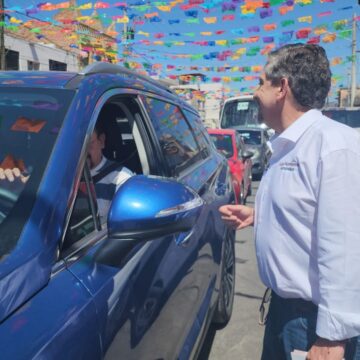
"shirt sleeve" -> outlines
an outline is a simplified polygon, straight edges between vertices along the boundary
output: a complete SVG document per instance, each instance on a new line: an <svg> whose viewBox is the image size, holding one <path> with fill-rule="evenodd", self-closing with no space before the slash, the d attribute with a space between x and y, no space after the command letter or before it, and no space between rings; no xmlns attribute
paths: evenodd
<svg viewBox="0 0 360 360"><path fill-rule="evenodd" d="M319 274L319 287L314 291L319 291L319 306L316 331L318 336L331 340L344 340L360 334L360 154L353 151L344 149L335 151L327 155L321 160L319 168L319 192L316 230L314 236L314 256L313 261L317 263Z"/></svg>
<svg viewBox="0 0 360 360"><path fill-rule="evenodd" d="M129 178L135 174L132 171L125 167L123 167L117 174L113 181L113 182L116 186L116 192L122 184Z"/></svg>

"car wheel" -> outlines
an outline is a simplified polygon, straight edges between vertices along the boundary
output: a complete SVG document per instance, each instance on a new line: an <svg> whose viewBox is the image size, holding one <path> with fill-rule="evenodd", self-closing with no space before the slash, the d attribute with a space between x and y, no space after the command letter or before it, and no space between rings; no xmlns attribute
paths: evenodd
<svg viewBox="0 0 360 360"><path fill-rule="evenodd" d="M228 230L224 243L224 250L222 262L221 279L219 291L219 296L217 306L213 318L213 323L218 330L226 326L230 319L232 314L235 289L235 245L234 247L235 239L235 230Z"/></svg>

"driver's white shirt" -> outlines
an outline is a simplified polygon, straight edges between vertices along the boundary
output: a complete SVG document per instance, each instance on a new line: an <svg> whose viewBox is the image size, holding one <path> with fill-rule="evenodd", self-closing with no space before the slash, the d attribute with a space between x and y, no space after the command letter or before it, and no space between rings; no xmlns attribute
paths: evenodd
<svg viewBox="0 0 360 360"><path fill-rule="evenodd" d="M265 285L271 288L283 298L299 298L310 300L319 306L316 332L319 336L332 340L346 339L360 334L360 138L358 133L349 127L329 119L317 110L309 110L282 133L271 140L273 152L268 170L263 177L256 197L255 212L255 231L256 251L260 276Z"/></svg>
<svg viewBox="0 0 360 360"><path fill-rule="evenodd" d="M119 168L112 171L106 175L95 184L95 188L96 192L98 207L101 222L107 221L107 216L111 203L113 197L115 193L124 182L129 178L135 174L127 168L119 166ZM105 169L110 165L114 163L103 156L100 163L96 167L91 170L91 176L93 177Z"/></svg>

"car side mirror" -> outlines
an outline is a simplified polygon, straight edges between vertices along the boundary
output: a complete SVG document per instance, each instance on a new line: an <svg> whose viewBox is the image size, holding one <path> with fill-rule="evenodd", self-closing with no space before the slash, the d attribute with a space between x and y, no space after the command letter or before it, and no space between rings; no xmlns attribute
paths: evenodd
<svg viewBox="0 0 360 360"><path fill-rule="evenodd" d="M176 181L158 177L149 177L138 175L130 178L119 188L114 197L108 215L108 238L97 251L96 258L98 262L112 266L119 266L126 257L136 245L142 242L173 234L190 232L193 228L203 207L203 200L199 195L187 186Z"/></svg>
<svg viewBox="0 0 360 360"><path fill-rule="evenodd" d="M195 223L199 215L203 205L203 200L197 193L185 185L176 181L158 177L149 177L142 175L130 177L116 193L113 199L108 216L108 234L110 238L148 240L161 236L175 233L184 232L191 230Z"/></svg>
<svg viewBox="0 0 360 360"><path fill-rule="evenodd" d="M254 154L253 152L246 150L245 150L241 152L241 156L243 159L247 159L251 158Z"/></svg>

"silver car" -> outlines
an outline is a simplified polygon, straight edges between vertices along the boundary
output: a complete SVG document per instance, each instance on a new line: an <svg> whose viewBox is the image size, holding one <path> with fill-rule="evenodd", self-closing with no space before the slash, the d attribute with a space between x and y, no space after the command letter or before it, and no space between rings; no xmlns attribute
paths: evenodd
<svg viewBox="0 0 360 360"><path fill-rule="evenodd" d="M254 154L252 158L252 175L254 179L261 178L263 173L266 168L271 155L271 150L268 144L269 138L269 134L267 129L260 127L249 127L237 126L233 127L242 137L245 143L247 150L253 152Z"/></svg>

